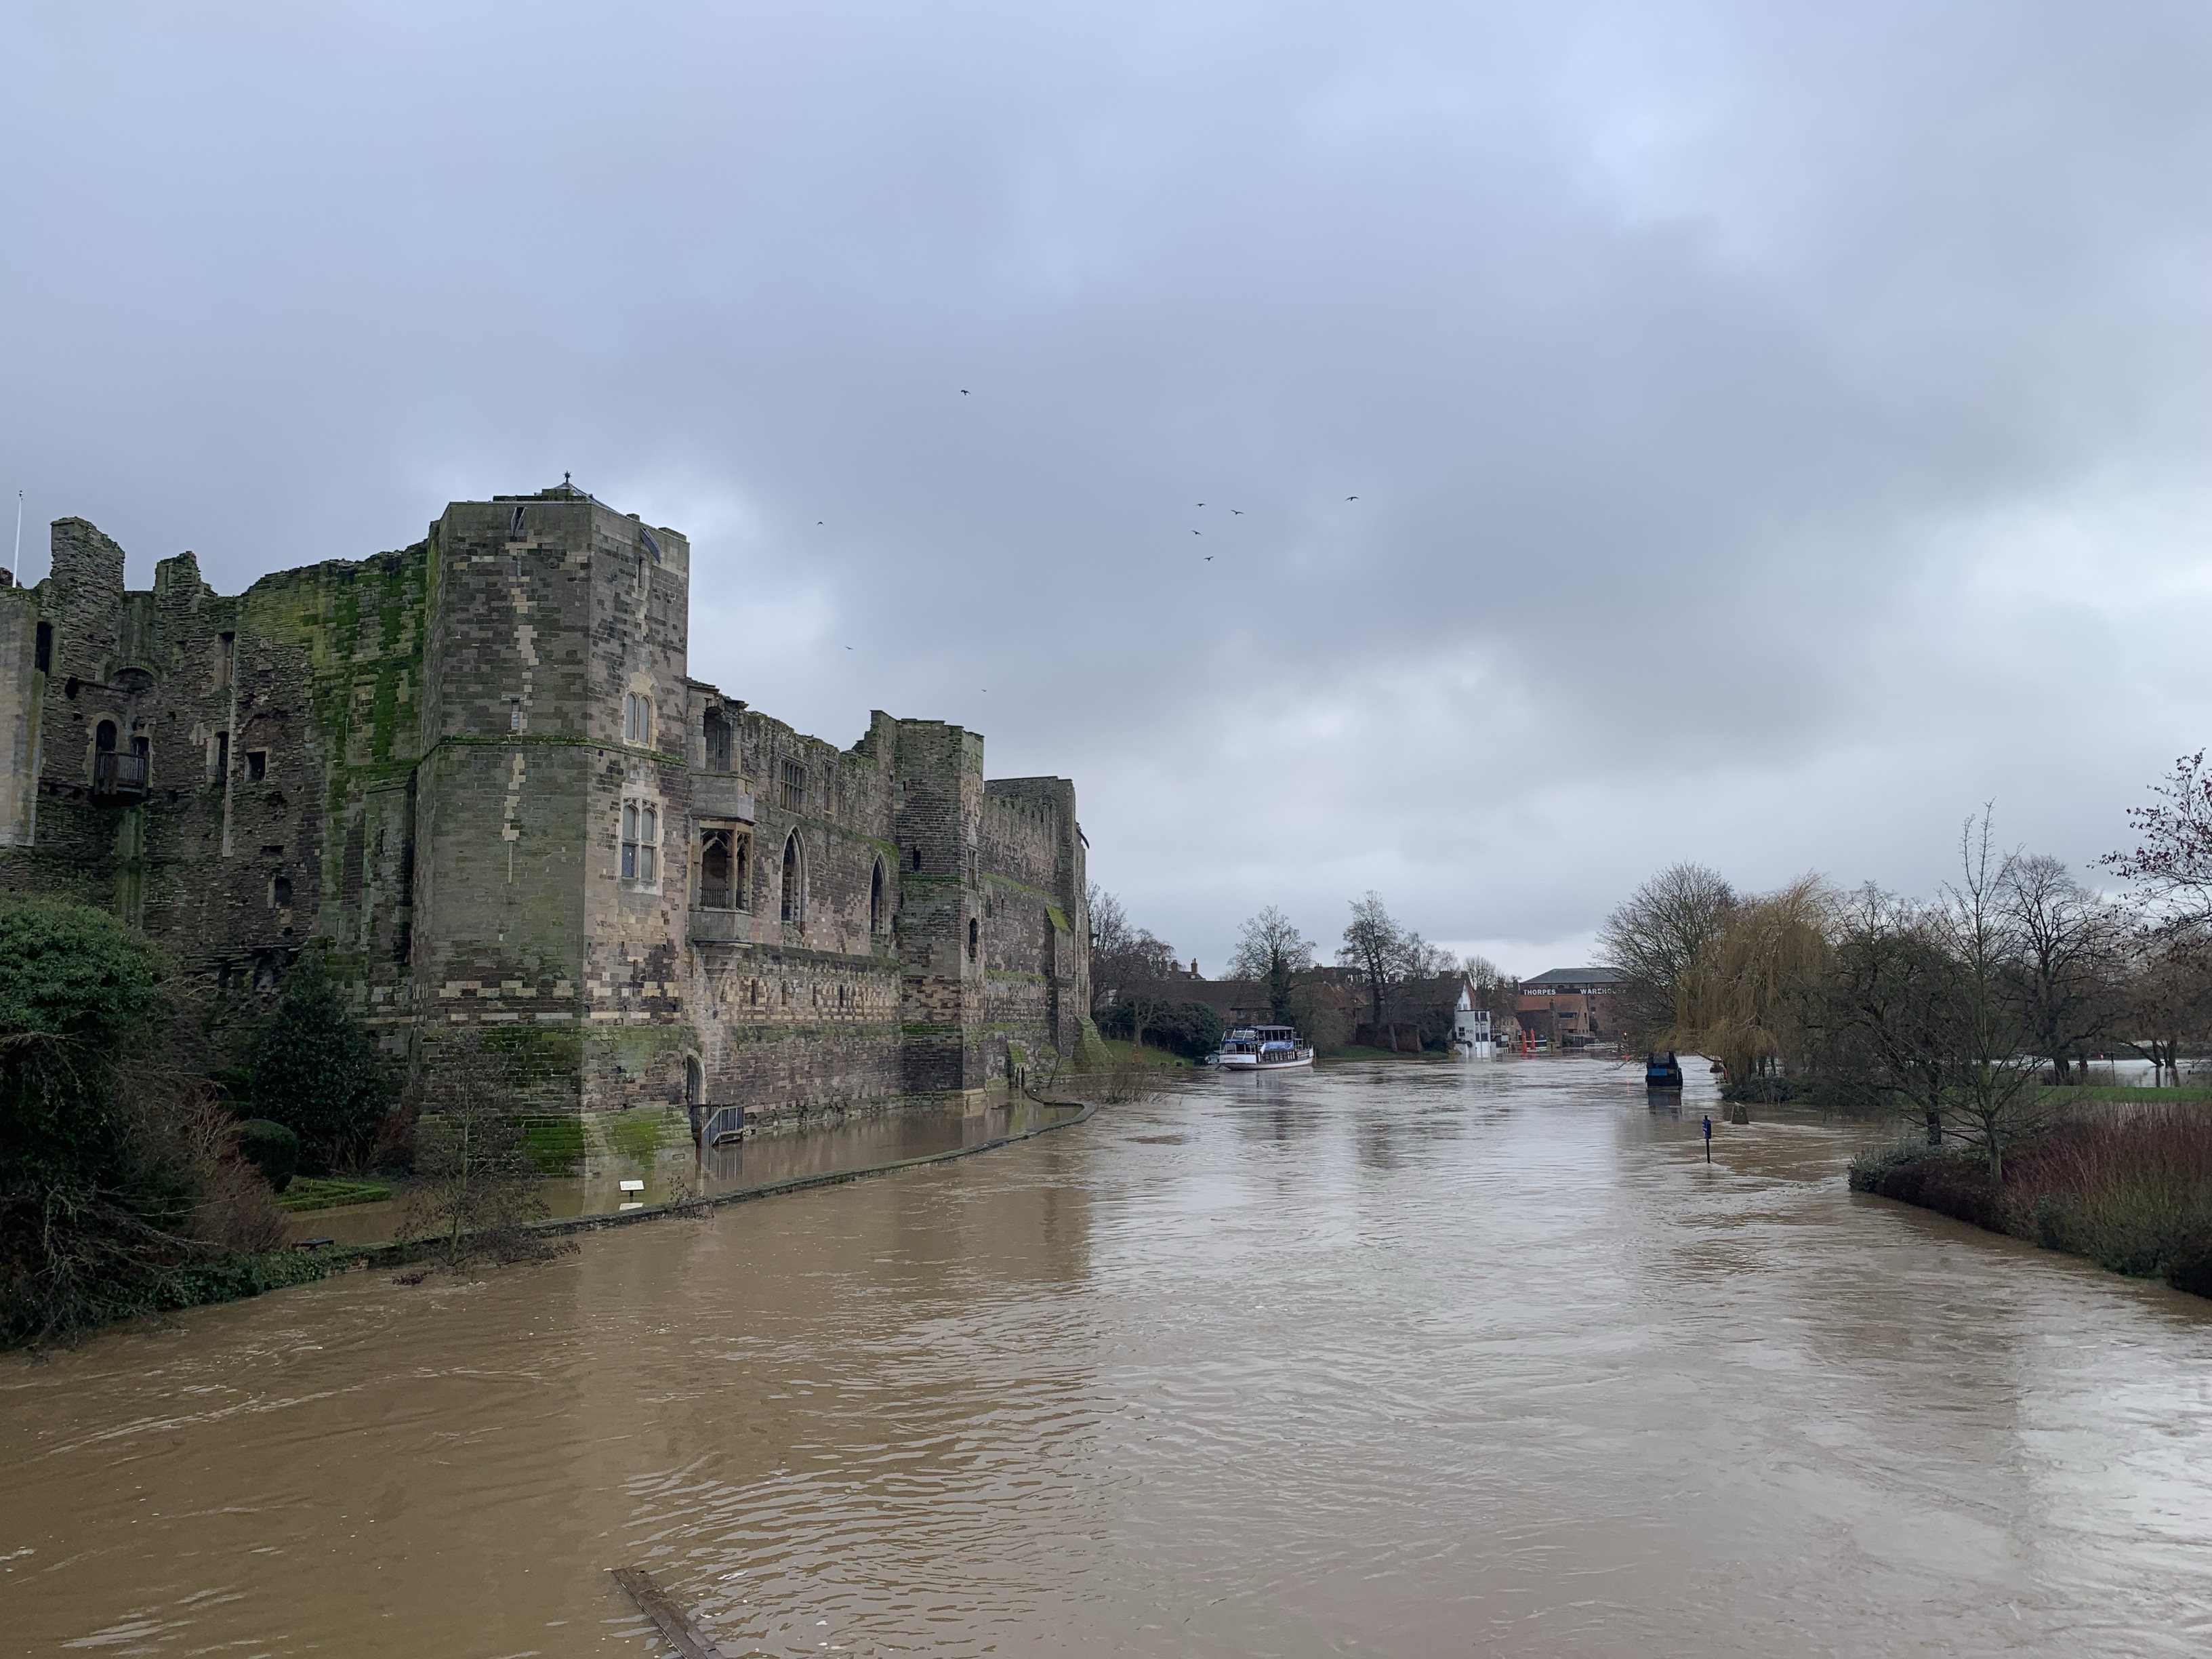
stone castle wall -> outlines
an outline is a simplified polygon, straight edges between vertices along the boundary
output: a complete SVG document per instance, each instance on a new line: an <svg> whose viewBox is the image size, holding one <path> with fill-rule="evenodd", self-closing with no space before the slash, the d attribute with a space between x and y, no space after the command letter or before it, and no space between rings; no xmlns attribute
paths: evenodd
<svg viewBox="0 0 2212 1659"><path fill-rule="evenodd" d="M232 599L208 589L189 553L161 562L150 592L125 590L123 550L82 520L53 526L53 573L34 588L0 588L0 889L64 894L115 909L162 944L220 1010L250 1015L309 940L321 941L389 1048L420 1068L463 1032L501 1048L534 1106L596 1115L739 1103L754 1117L996 1086L1077 1039L1088 1004L1083 854L1072 785L1056 779L983 781L982 738L957 726L876 714L849 750L805 736L687 674L689 543L566 489L452 506L412 549L275 574Z"/></svg>

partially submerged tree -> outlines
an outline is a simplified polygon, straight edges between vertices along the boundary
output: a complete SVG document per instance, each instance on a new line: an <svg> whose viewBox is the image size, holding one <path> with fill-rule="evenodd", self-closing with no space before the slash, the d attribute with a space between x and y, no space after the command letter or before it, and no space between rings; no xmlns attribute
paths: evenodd
<svg viewBox="0 0 2212 1659"><path fill-rule="evenodd" d="M505 1060L473 1033L443 1048L421 1088L414 1174L407 1187L401 1236L413 1241L434 1243L451 1266L472 1253L511 1256L532 1254L525 1224L545 1213L537 1165L530 1155Z"/></svg>
<svg viewBox="0 0 2212 1659"><path fill-rule="evenodd" d="M1923 907L1867 885L1844 907L1820 1005L1826 1082L1870 1103L1890 1097L1917 1115L1928 1146L1943 1144L1953 1050L1954 1000L1958 988L1955 965Z"/></svg>
<svg viewBox="0 0 2212 1659"><path fill-rule="evenodd" d="M1678 1031L1686 1042L1722 1060L1731 1079L1740 1082L1768 1073L1798 1073L1808 1069L1819 1018L1818 999L1832 954L1839 901L1822 878L1808 874L1772 894L1734 902L1720 914L1717 929L1700 946L1677 985Z"/></svg>
<svg viewBox="0 0 2212 1659"><path fill-rule="evenodd" d="M2127 966L2121 988L2124 1011L2119 1029L2127 1033L2124 1042L2154 1066L2154 1083L2180 1084L2179 1063L2184 1048L2199 1046L2212 1030L2212 939L2203 927L2142 927L2129 941Z"/></svg>
<svg viewBox="0 0 2212 1659"><path fill-rule="evenodd" d="M2113 908L2072 877L2063 862L2048 855L2013 855L2003 861L1996 896L2005 940L2005 994L2016 1006L2029 1048L2049 1062L2058 1082L2085 1077L2087 1053L2109 1035L2125 1008L2122 988L2124 931Z"/></svg>
<svg viewBox="0 0 2212 1659"><path fill-rule="evenodd" d="M1685 1022L1680 1000L1686 978L1700 953L1719 933L1723 920L1736 901L1732 887L1717 872L1698 864L1678 863L1653 876L1608 915L1598 938L1606 962L1626 975L1623 994L1623 1021L1632 1042L1658 1047Z"/></svg>
<svg viewBox="0 0 2212 1659"><path fill-rule="evenodd" d="M1350 905L1352 915L1336 955L1339 964L1351 969L1368 999L1371 1022L1378 1035L1388 1024L1395 1039L1400 994L1407 985L1449 971L1457 964L1449 952L1425 940L1419 933L1404 927L1391 916L1379 894L1372 890Z"/></svg>
<svg viewBox="0 0 2212 1659"><path fill-rule="evenodd" d="M1968 819L1960 834L1961 878L1947 887L1930 919L1954 966L1956 983L1952 1001L1952 1079L1948 1105L1960 1126L1952 1132L1983 1149L1992 1183L2002 1182L2004 1148L2043 1123L2035 1088L2041 1060L2029 1048L2031 1034L2017 998L2008 994L2009 921L2004 909L2004 892L2017 861L1992 847L1990 812L1986 808L1978 819Z"/></svg>
<svg viewBox="0 0 2212 1659"><path fill-rule="evenodd" d="M260 1115L292 1129L301 1141L304 1165L312 1171L357 1167L365 1158L395 1097L393 1073L331 973L324 948L313 945L303 951L285 975L276 1007L260 1036L255 1049L252 1095Z"/></svg>
<svg viewBox="0 0 2212 1659"><path fill-rule="evenodd" d="M1243 924L1228 971L1229 977L1261 981L1267 988L1272 1016L1278 1023L1290 1019L1294 977L1312 967L1316 945L1303 936L1281 909L1269 905Z"/></svg>

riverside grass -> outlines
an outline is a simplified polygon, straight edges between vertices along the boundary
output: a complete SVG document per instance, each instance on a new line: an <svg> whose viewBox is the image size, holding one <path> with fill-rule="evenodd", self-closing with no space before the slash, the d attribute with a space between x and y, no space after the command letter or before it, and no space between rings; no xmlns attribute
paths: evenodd
<svg viewBox="0 0 2212 1659"><path fill-rule="evenodd" d="M1853 1188L1912 1203L2051 1249L2083 1256L2123 1275L2160 1279L2179 1289L2212 1297L2212 1103L2154 1099L2146 1103L2088 1100L2043 1133L2007 1152L2002 1182L1992 1183L1978 1152L1902 1144L1863 1154L1852 1164Z"/></svg>

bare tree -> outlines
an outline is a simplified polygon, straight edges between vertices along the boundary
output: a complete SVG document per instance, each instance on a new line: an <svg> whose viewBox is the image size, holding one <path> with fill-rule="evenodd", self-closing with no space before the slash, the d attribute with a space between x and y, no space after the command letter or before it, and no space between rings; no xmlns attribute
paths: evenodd
<svg viewBox="0 0 2212 1659"><path fill-rule="evenodd" d="M1956 965L1937 936L1925 908L1868 885L1855 895L1843 908L1823 1001L1826 1045L1836 1079L1876 1098L1893 1097L1917 1114L1930 1146L1943 1144L1953 1053L1953 1002L1958 989Z"/></svg>
<svg viewBox="0 0 2212 1659"><path fill-rule="evenodd" d="M524 1224L545 1213L536 1165L529 1155L504 1060L472 1034L442 1051L422 1088L415 1173L406 1196L402 1237L440 1244L449 1266L480 1249L507 1256L531 1254Z"/></svg>
<svg viewBox="0 0 2212 1659"><path fill-rule="evenodd" d="M1991 812L1986 807L1978 819L1969 818L1961 831L1961 878L1945 886L1942 901L1931 915L1935 927L1955 967L1949 1107L1958 1126L1946 1125L1951 1133L1983 1148L1992 1182L2002 1182L2004 1147L2040 1125L2034 1088L2041 1061L2027 1047L2030 1036L2016 999L2007 994L2012 929L2003 900L2016 860L1993 848Z"/></svg>
<svg viewBox="0 0 2212 1659"><path fill-rule="evenodd" d="M1169 976L1179 965L1172 945L1146 930L1132 926L1119 899L1094 884L1088 888L1087 902L1091 928L1091 984L1095 1013L1115 1000L1123 988Z"/></svg>
<svg viewBox="0 0 2212 1659"><path fill-rule="evenodd" d="M1228 971L1230 977L1260 981L1267 985L1272 1017L1278 1021L1287 1020L1295 975L1312 967L1316 945L1302 935L1281 909L1270 905L1243 924Z"/></svg>
<svg viewBox="0 0 2212 1659"><path fill-rule="evenodd" d="M1454 970L1458 964L1451 953L1425 940L1419 933L1405 927L1390 916L1379 895L1372 891L1351 904L1352 915L1336 957L1340 964L1353 969L1369 1000L1371 1023L1378 1035L1387 1025L1394 1048L1397 1044L1399 1000L1404 990L1413 982Z"/></svg>
<svg viewBox="0 0 2212 1659"><path fill-rule="evenodd" d="M2124 931L2112 907L2072 877L2062 861L2047 855L2018 855L2004 860L1996 893L2002 922L2008 933L2006 989L2017 1005L2031 1049L2049 1060L2058 1082L2070 1081L2076 1061L2086 1065L2087 1050L2112 1030L2124 1007L2121 982Z"/></svg>
<svg viewBox="0 0 2212 1659"><path fill-rule="evenodd" d="M1121 901L1094 881L1086 885L1086 908L1090 928L1090 945L1095 961L1101 957L1110 958L1127 947L1133 932Z"/></svg>
<svg viewBox="0 0 2212 1659"><path fill-rule="evenodd" d="M1353 969L1360 977L1369 995L1372 1024L1378 1029L1382 1025L1385 996L1403 961L1409 936L1389 913L1378 893L1372 890L1351 904L1352 918L1345 929L1336 957L1341 965Z"/></svg>
<svg viewBox="0 0 2212 1659"><path fill-rule="evenodd" d="M1698 864L1679 863L1656 874L1607 916L1598 939L1607 963L1626 975L1623 1013L1631 1040L1650 1047L1684 1022L1679 1004L1685 978L1699 953L1719 932L1722 920L1737 901L1730 884L1717 872Z"/></svg>
<svg viewBox="0 0 2212 1659"><path fill-rule="evenodd" d="M2133 851L2107 854L2100 863L2139 889L2148 905L2172 919L2184 921L2212 920L2212 773L2205 768L2206 751L2178 759L2170 775L2150 787L2157 800L2150 806L2129 809L2128 814L2138 842Z"/></svg>
<svg viewBox="0 0 2212 1659"><path fill-rule="evenodd" d="M2154 1082L2180 1084L2179 1062L2184 1048L2198 1043L2212 1026L2212 942L2203 927L2147 927L2139 930L2130 943L2129 969L2124 985L2124 1042L2154 1065Z"/></svg>

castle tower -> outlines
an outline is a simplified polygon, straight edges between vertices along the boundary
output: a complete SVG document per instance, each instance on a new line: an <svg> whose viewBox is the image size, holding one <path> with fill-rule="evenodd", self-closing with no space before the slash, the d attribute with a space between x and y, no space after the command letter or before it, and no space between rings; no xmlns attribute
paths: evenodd
<svg viewBox="0 0 2212 1659"><path fill-rule="evenodd" d="M904 1087L910 1093L967 1091L981 1087L987 1073L981 1044L985 978L979 830L983 796L982 738L960 727L934 721L903 720L897 723L892 805L892 836L901 852L896 933L901 962L900 1015Z"/></svg>
<svg viewBox="0 0 2212 1659"><path fill-rule="evenodd" d="M434 575L416 787L412 961L428 1065L441 1040L469 1028L507 1054L550 1108L618 1105L641 1093L667 1098L681 1004L677 984L688 866L681 833L690 807L684 750L689 545L677 532L647 527L566 486L534 495L451 505L433 532Z"/></svg>

